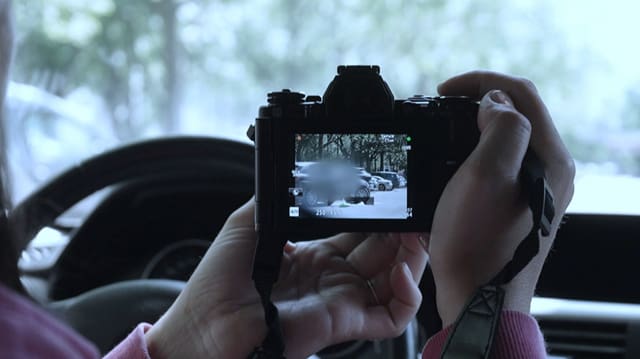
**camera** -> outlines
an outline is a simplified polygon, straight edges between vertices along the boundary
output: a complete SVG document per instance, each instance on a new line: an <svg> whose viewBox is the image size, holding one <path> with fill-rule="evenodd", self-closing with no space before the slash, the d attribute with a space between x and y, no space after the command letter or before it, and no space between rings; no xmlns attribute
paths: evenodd
<svg viewBox="0 0 640 359"><path fill-rule="evenodd" d="M259 240L255 261L259 266L264 257L281 257L283 244L296 236L311 236L329 232L389 232L428 231L440 196L447 182L475 147L480 136L477 124L478 101L467 97L430 97L418 95L405 99L395 99L389 87L380 75L380 66L338 66L337 73L322 97L288 90L269 93L267 105L261 107L249 135L255 143L256 165L256 228ZM268 265L279 266L279 260Z"/></svg>
<svg viewBox="0 0 640 359"><path fill-rule="evenodd" d="M256 177L257 227L267 225L277 232L301 234L330 229L336 231L425 231L429 229L438 199L449 179L477 144L479 136L476 120L478 108L477 101L464 97L429 97L417 95L407 99L396 99L382 77L378 66L339 66L337 74L322 97L285 90L268 93L268 105L261 107L255 123Z"/></svg>
<svg viewBox="0 0 640 359"><path fill-rule="evenodd" d="M268 334L258 352L273 353L277 358L285 350L277 308L271 300L271 290L277 281L286 241L302 237L317 238L331 232L406 232L429 231L439 199L448 181L477 145L480 135L477 125L479 102L469 97L431 97L416 95L407 99L395 99L389 87L380 75L379 66L339 66L336 75L322 97L286 90L269 93L267 106L261 106L255 124L249 128L248 135L255 143L255 158L256 162L255 223L258 240L254 257L252 278L263 305ZM486 285L481 288L474 298L490 298L498 309L482 317L467 315L456 323L467 329L490 323L488 342L479 342L479 348L489 348L499 313L504 293L500 286L510 281L539 252L540 236L548 236L554 215L553 197L545 179L544 165L530 148L523 159L520 175L523 190L528 198L533 220L531 232L521 241L507 265ZM467 334L462 334L458 344L468 348ZM463 313L472 313L472 304Z"/></svg>

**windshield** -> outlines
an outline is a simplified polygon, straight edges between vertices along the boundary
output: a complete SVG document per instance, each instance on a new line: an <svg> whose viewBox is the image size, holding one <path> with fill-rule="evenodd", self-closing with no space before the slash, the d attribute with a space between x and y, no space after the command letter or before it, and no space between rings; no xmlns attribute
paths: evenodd
<svg viewBox="0 0 640 359"><path fill-rule="evenodd" d="M569 211L578 212L640 214L640 48L634 45L640 26L636 18L640 10L638 1L611 1L605 6L598 2L539 0L500 2L489 0L372 1L202 0L164 0L142 1L110 0L15 0L17 46L7 104L7 132L14 198L17 202L39 185L66 168L101 151L140 139L176 134L195 134L247 141L245 131L265 102L267 92L288 88L309 94L322 94L339 64L378 64L397 99L420 93L433 96L437 84L450 76L473 69L488 69L526 77L536 83L577 163L576 193Z"/></svg>

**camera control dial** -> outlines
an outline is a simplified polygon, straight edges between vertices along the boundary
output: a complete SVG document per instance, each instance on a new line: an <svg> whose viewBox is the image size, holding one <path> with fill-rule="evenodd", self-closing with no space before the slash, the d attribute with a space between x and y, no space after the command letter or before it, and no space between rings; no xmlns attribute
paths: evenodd
<svg viewBox="0 0 640 359"><path fill-rule="evenodd" d="M283 91L272 92L268 94L268 103L274 105L293 104L297 104L302 103L305 96L303 93L295 92L290 91L292 90L286 89L281 90Z"/></svg>

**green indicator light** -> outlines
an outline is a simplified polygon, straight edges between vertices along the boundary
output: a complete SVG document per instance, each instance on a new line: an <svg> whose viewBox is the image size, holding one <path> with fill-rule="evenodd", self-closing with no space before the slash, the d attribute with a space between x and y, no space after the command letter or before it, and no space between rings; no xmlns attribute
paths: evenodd
<svg viewBox="0 0 640 359"><path fill-rule="evenodd" d="M407 136L406 139L407 142L411 142L412 138L409 136Z"/></svg>

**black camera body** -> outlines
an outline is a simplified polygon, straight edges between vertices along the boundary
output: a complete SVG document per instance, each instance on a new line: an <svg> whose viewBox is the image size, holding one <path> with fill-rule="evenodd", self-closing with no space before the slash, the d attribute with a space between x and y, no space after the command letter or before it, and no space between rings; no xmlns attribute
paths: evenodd
<svg viewBox="0 0 640 359"><path fill-rule="evenodd" d="M256 165L255 222L258 239L253 265L253 280L263 305L268 333L257 353L280 358L285 349L277 308L270 299L273 285L277 282L286 241L298 238L317 238L330 232L402 232L429 231L439 199L448 181L477 145L480 135L477 124L478 102L468 97L433 97L417 96L396 101L380 74L379 66L339 66L337 75L329 85L322 98L285 90L268 94L269 104L260 108L259 116L247 134L255 143ZM486 353L490 349L504 298L503 284L509 283L539 252L541 236L548 236L555 213L552 195L545 178L544 166L530 148L525 155L520 172L522 188L528 199L533 221L532 229L515 250L512 259L487 283L478 290L457 321L446 348L447 353ZM480 301L485 312L488 303L492 310L481 316L471 314L477 312Z"/></svg>
<svg viewBox="0 0 640 359"><path fill-rule="evenodd" d="M475 147L480 137L477 123L478 101L465 97L436 97L416 96L406 99L396 99L382 77L378 66L338 66L338 72L322 98L285 90L268 94L268 105L261 107L250 136L255 141L256 161L256 229L260 238L254 264L278 268L284 242L298 236L308 237L328 232L408 232L429 230L438 201L447 182ZM395 186L387 191L375 190L389 185L382 176L391 176ZM277 263L268 258L278 258ZM369 184L366 191L363 183Z"/></svg>

